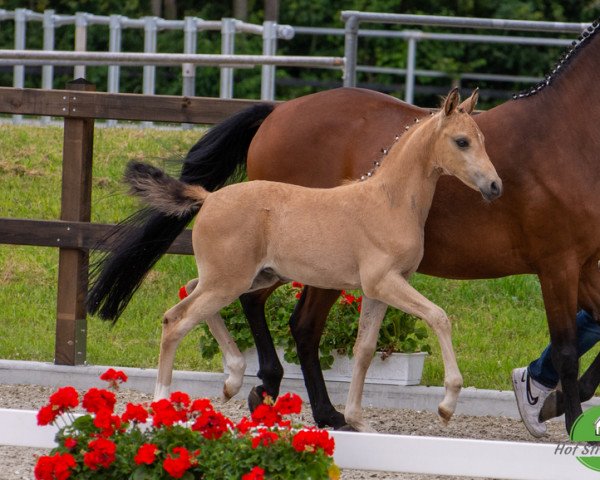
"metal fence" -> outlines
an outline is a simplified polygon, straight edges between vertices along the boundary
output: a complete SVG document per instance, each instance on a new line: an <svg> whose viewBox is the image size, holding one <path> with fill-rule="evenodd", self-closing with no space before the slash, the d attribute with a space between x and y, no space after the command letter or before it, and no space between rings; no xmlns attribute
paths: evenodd
<svg viewBox="0 0 600 480"><path fill-rule="evenodd" d="M346 87L356 85L357 72L381 73L404 76L404 100L413 104L416 81L419 77L451 77L447 72L417 69L418 44L424 41L461 42L545 46L568 46L571 40L558 38L426 32L414 29L398 31L389 30L359 29L361 24L386 24L488 29L497 30L579 34L588 24L580 23L549 22L376 13L345 11L341 14L345 29L301 27L266 22L260 26L229 18L218 21L208 21L195 17L187 17L183 20L167 20L156 17L132 19L120 15L100 16L81 12L74 15L58 15L52 9L39 14L23 8L12 11L0 10L0 20L14 21L15 29L14 50L0 52L0 65L13 65L13 87L24 87L25 65L42 65L42 88L52 88L54 65L70 65L75 67L75 78L84 77L86 65L108 65L107 91L113 93L119 92L120 66L125 65L143 65L143 94L155 94L156 67L160 65L182 65L182 94L189 97L195 95L196 65L214 65L220 67L220 98L234 98L234 67L261 65L261 100L275 100L275 65L327 68L345 68L343 83ZM357 51L359 38L394 38L407 43L406 68L357 65ZM286 57L277 55L277 43L279 39L292 40L295 35L334 35L344 39L344 57ZM468 79L483 81L531 83L541 81L539 77L528 75L508 75L500 73L465 72L458 75L459 80ZM179 30L183 32L183 54L157 54L157 34L163 30ZM262 37L262 56L235 56L235 37L240 34L258 35ZM109 52L86 52L88 27L95 25L108 26ZM221 35L221 55L197 55L198 35L208 31L218 31ZM131 28L144 30L144 54L122 53L122 31ZM67 25L75 26L75 52L48 54L54 50L56 30ZM43 52L25 51L28 22L43 22Z"/></svg>
<svg viewBox="0 0 600 480"><path fill-rule="evenodd" d="M417 41L427 40L473 42L484 42L526 45L565 46L570 44L571 40L545 38L537 38L502 36L428 33L420 31L389 32L385 31L360 31L359 27L361 23L370 23L404 25L435 26L455 28L474 28L510 31L520 31L580 34L590 23L576 23L533 21L475 18L401 14L372 13L353 11L343 11L341 15L345 25L345 39L344 56L346 60L346 68L344 78L344 86L356 86L356 72L362 69L357 65L358 36L368 33L374 36L396 36L408 41L406 70L396 70L388 69L388 73L402 73L406 75L405 100L411 104L414 98L415 78L420 75L430 75L434 72L417 71L416 67ZM508 81L540 81L534 77L523 77L473 74L469 78Z"/></svg>
<svg viewBox="0 0 600 480"><path fill-rule="evenodd" d="M187 17L182 20L167 20L156 17L147 17L133 19L120 15L101 16L82 12L71 15L56 14L54 10L47 10L41 13L22 8L12 11L0 10L0 21L13 20L15 25L14 50L21 51L26 50L27 26L29 22L41 22L43 27L43 51L54 51L56 30L69 24L75 27L75 40L74 51L79 52L87 52L87 35L89 26L98 25L108 27L109 53L118 53L122 51L122 33L124 29L139 29L144 31L144 53L153 54L157 53L157 33L164 30L183 30L184 40L184 54L191 55L197 54L198 32L221 31L221 55L231 55L235 54L235 36L242 33L262 36L263 54L271 56L276 54L278 39L291 40L294 35L294 29L288 25L279 25L274 22L266 22L262 25L251 24L230 18L225 18L218 21L208 21L195 17ZM261 99L274 100L274 63L261 64L262 69ZM195 93L195 80L196 74L194 62L186 62L182 64L183 85L182 95L192 97ZM227 66L220 69L220 98L233 98L233 67ZM143 94L155 94L155 75L156 65L149 61L143 67ZM120 67L116 62L108 66L108 79L107 92L116 94L119 90ZM6 55L4 64L15 64L13 73L13 87L23 88L25 79L25 63L16 64L16 58L9 61ZM55 65L60 64L55 60L51 63L42 64L42 88L52 89ZM85 78L85 64L75 65L74 78Z"/></svg>

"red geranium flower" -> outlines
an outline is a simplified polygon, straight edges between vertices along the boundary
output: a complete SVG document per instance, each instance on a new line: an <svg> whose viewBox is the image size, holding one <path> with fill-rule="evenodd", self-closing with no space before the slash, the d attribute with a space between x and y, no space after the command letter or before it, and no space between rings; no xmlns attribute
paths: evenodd
<svg viewBox="0 0 600 480"><path fill-rule="evenodd" d="M101 430L101 435L105 437L109 437L119 429L121 425L121 418L117 415L113 415L111 411L107 410L101 410L97 412L93 422L95 426Z"/></svg>
<svg viewBox="0 0 600 480"><path fill-rule="evenodd" d="M302 400L298 395L290 393L286 393L278 398L273 408L281 415L298 414L301 412L302 404Z"/></svg>
<svg viewBox="0 0 600 480"><path fill-rule="evenodd" d="M356 301L356 297L352 296L354 295L349 294L344 290L342 290L341 294L340 303L342 304L351 305Z"/></svg>
<svg viewBox="0 0 600 480"><path fill-rule="evenodd" d="M128 378L126 374L122 371L118 371L112 368L108 368L100 377L100 379L109 382L109 387L118 390L119 386L119 382L127 382Z"/></svg>
<svg viewBox="0 0 600 480"><path fill-rule="evenodd" d="M357 306L357 310L360 314L362 309L362 304L363 296L361 294L356 300Z"/></svg>
<svg viewBox="0 0 600 480"><path fill-rule="evenodd" d="M181 286L183 287L180 287L178 297L179 295L179 299L182 300L188 296L188 294L185 286Z"/></svg>
<svg viewBox="0 0 600 480"><path fill-rule="evenodd" d="M233 424L229 419L219 412L212 410L206 410L199 416L191 427L192 430L200 432L203 437L209 439L219 439Z"/></svg>
<svg viewBox="0 0 600 480"><path fill-rule="evenodd" d="M137 404L127 403L125 411L122 415L121 418L123 422L129 422L133 421L136 422L143 423L147 420L149 415L147 410L143 405Z"/></svg>
<svg viewBox="0 0 600 480"><path fill-rule="evenodd" d="M156 459L156 454L159 448L155 445L146 443L141 446L138 450L134 458L135 463L139 465L144 464L151 465Z"/></svg>
<svg viewBox="0 0 600 480"><path fill-rule="evenodd" d="M82 405L89 413L96 413L102 410L109 410L112 414L116 400L114 393L113 393L103 389L92 388L87 391L83 398Z"/></svg>
<svg viewBox="0 0 600 480"><path fill-rule="evenodd" d="M333 455L334 447L335 445L334 440L326 430L317 430L312 428L303 430L302 430L295 434L292 440L292 445L294 449L300 452L306 451L311 452L315 452L317 448L321 448L329 456Z"/></svg>
<svg viewBox="0 0 600 480"><path fill-rule="evenodd" d="M76 389L70 386L66 386L68 387L59 388L55 393L50 396L49 401L50 405L56 408L61 413L71 408L77 407L79 403L79 395Z"/></svg>
<svg viewBox="0 0 600 480"><path fill-rule="evenodd" d="M270 427L281 423L282 419L281 415L271 406L266 404L261 404L252 412L251 417L254 422L261 424L265 426Z"/></svg>
<svg viewBox="0 0 600 480"><path fill-rule="evenodd" d="M186 393L178 391L171 393L170 400L171 402L181 407L187 407L189 406L191 401L189 395Z"/></svg>
<svg viewBox="0 0 600 480"><path fill-rule="evenodd" d="M84 454L84 461L85 465L92 470L96 470L101 467L108 468L115 460L116 444L110 440L103 438L99 438L88 443L89 451Z"/></svg>
<svg viewBox="0 0 600 480"><path fill-rule="evenodd" d="M257 425L255 422L251 421L246 417L244 416L235 426L236 430L241 434L243 435L247 433L250 429L256 427Z"/></svg>
<svg viewBox="0 0 600 480"><path fill-rule="evenodd" d="M70 437L67 437L64 442L64 447L70 450L76 447L77 445L77 441L74 439Z"/></svg>
<svg viewBox="0 0 600 480"><path fill-rule="evenodd" d="M280 437L276 433L269 430L262 430L259 434L252 438L252 448L255 449L259 446L267 446L271 444L276 442Z"/></svg>
<svg viewBox="0 0 600 480"><path fill-rule="evenodd" d="M37 415L37 424L41 426L49 425L49 424L53 423L56 418L60 412L52 405L48 404L40 408Z"/></svg>
<svg viewBox="0 0 600 480"><path fill-rule="evenodd" d="M56 453L51 456L41 456L38 460L34 469L34 473L36 480L65 480L71 477L72 469L76 466L76 462L73 456L68 453L62 454L60 453Z"/></svg>
<svg viewBox="0 0 600 480"><path fill-rule="evenodd" d="M156 427L163 425L168 427L179 421L187 421L187 412L184 410L177 410L173 404L168 399L162 399L152 403L151 408L153 412L153 425Z"/></svg>
<svg viewBox="0 0 600 480"><path fill-rule="evenodd" d="M177 454L179 457L173 457L173 455L169 454L162 464L165 471L174 478L181 478L192 465L190 453L185 447L175 447L173 450L173 454Z"/></svg>
<svg viewBox="0 0 600 480"><path fill-rule="evenodd" d="M257 466L254 466L250 472L243 475L241 480L264 480L264 476L265 470Z"/></svg>
<svg viewBox="0 0 600 480"><path fill-rule="evenodd" d="M189 409L192 412L200 412L208 410L213 410L213 407L209 399L203 398L199 399L195 399L192 403Z"/></svg>

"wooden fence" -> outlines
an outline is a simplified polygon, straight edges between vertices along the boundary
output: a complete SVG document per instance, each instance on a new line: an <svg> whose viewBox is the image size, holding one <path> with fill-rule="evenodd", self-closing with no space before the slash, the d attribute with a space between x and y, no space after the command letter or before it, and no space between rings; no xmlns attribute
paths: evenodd
<svg viewBox="0 0 600 480"><path fill-rule="evenodd" d="M90 223L92 178L94 119L106 119L199 124L214 124L255 103L250 100L227 100L211 98L126 94L112 94L95 92L95 86L82 79L68 83L66 90L17 89L0 87L0 113L41 115L64 118L64 129L61 210L60 221L0 218L0 244L30 245L59 248L55 363L61 365L80 365L86 361L86 318L85 299L87 294L88 250L99 243L109 231L110 225ZM191 235L185 230L170 248L169 253L192 254Z"/></svg>

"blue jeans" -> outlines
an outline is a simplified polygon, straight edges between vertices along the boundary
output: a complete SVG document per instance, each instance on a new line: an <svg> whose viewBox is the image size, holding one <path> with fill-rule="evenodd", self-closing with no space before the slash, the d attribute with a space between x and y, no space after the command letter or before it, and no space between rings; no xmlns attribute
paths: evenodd
<svg viewBox="0 0 600 480"><path fill-rule="evenodd" d="M600 341L600 326L586 310L580 310L577 315L576 319L577 331L577 348L578 356L580 357L593 347L596 343ZM559 376L551 360L551 343L545 349L539 358L530 363L528 370L529 375L535 380L541 384L549 388L555 388L559 381Z"/></svg>

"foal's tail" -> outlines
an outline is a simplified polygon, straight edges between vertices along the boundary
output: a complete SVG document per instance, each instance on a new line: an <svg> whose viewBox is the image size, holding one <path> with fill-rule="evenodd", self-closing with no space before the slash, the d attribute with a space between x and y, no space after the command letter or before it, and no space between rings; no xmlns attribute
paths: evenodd
<svg viewBox="0 0 600 480"><path fill-rule="evenodd" d="M210 192L201 186L187 184L170 176L160 169L145 163L133 161L127 165L124 177L125 182L129 185L131 194L140 198L150 208L168 217L183 218L193 217L199 210Z"/></svg>
<svg viewBox="0 0 600 480"><path fill-rule="evenodd" d="M195 215L193 208L179 215L171 216L150 206L137 212L116 227L107 239L110 243L110 250L96 263L91 272L91 288L87 300L88 311L104 319L116 321L151 268L166 252L172 243ZM200 185L209 191L217 190L226 184L241 180L250 143L261 124L275 108L272 104L260 104L239 112L210 130L190 149L183 163L180 179L185 184Z"/></svg>

